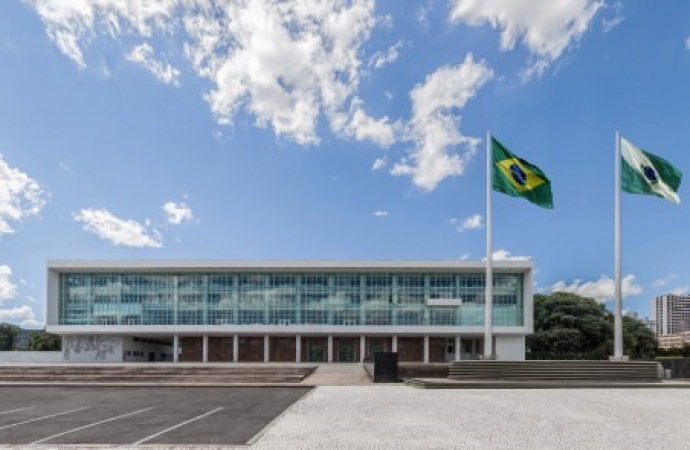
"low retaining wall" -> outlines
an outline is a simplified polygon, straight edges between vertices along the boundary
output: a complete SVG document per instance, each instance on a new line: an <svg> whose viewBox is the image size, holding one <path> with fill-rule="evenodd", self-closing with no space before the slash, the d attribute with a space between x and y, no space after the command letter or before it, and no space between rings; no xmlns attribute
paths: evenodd
<svg viewBox="0 0 690 450"><path fill-rule="evenodd" d="M56 363L63 362L63 353L60 351L4 351L0 353L0 363Z"/></svg>

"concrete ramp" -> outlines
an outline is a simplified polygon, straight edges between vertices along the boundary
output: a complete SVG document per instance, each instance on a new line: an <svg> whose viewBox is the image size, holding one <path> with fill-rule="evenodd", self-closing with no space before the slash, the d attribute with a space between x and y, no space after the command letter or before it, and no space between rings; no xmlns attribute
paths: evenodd
<svg viewBox="0 0 690 450"><path fill-rule="evenodd" d="M325 363L319 365L314 372L303 380L301 384L321 386L367 385L374 384L365 371L363 364L349 363Z"/></svg>

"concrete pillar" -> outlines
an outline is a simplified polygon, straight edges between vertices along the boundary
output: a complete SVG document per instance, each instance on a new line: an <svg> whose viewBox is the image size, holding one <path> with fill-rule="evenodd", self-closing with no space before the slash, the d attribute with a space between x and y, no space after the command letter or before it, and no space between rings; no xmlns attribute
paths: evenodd
<svg viewBox="0 0 690 450"><path fill-rule="evenodd" d="M455 346L454 344L455 352L455 360L460 360L461 358L461 336L456 334L455 339Z"/></svg>
<svg viewBox="0 0 690 450"><path fill-rule="evenodd" d="M328 354L328 363L332 363L333 361L333 335L329 334L328 337L328 346L327 350Z"/></svg>
<svg viewBox="0 0 690 450"><path fill-rule="evenodd" d="M429 335L424 335L424 363L429 363Z"/></svg>
<svg viewBox="0 0 690 450"><path fill-rule="evenodd" d="M173 343L173 362L177 363L178 361L179 363L179 335L176 334L172 337L174 338Z"/></svg>
<svg viewBox="0 0 690 450"><path fill-rule="evenodd" d="M295 344L296 350L296 362L299 363L301 362L301 335L297 334L299 335L296 335L296 346Z"/></svg>
<svg viewBox="0 0 690 450"><path fill-rule="evenodd" d="M477 339L473 337L471 347L472 356L473 358L476 356L477 344Z"/></svg>
<svg viewBox="0 0 690 450"><path fill-rule="evenodd" d="M264 337L264 362L267 363L269 362L270 338L268 334L267 333Z"/></svg>
<svg viewBox="0 0 690 450"><path fill-rule="evenodd" d="M239 339L238 334L234 334L233 337L233 362L237 363L238 362L239 354Z"/></svg>
<svg viewBox="0 0 690 450"><path fill-rule="evenodd" d="M203 335L203 343L202 347L203 359L203 363L207 363L208 361L208 335Z"/></svg>
<svg viewBox="0 0 690 450"><path fill-rule="evenodd" d="M393 335L392 338L392 352L397 352L398 350L398 337L397 335Z"/></svg>
<svg viewBox="0 0 690 450"><path fill-rule="evenodd" d="M365 345L366 340L365 335L361 335L360 338L360 362L364 362L365 355L366 351L366 343Z"/></svg>

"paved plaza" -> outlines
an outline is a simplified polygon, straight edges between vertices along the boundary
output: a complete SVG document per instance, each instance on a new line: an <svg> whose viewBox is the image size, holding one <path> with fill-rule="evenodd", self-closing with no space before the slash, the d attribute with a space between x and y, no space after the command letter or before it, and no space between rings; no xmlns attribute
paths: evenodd
<svg viewBox="0 0 690 450"><path fill-rule="evenodd" d="M313 449L624 449L689 449L690 445L690 431L688 414L690 403L690 389L582 389L420 390L398 385L380 386L325 386L315 389L292 407L268 429L254 447L260 449L308 448Z"/></svg>
<svg viewBox="0 0 690 450"><path fill-rule="evenodd" d="M153 446L158 448L341 449L688 449L690 440L687 413L690 402L690 389L523 389L421 390L399 385L257 387L104 387L28 386L0 387L0 447L120 447Z"/></svg>

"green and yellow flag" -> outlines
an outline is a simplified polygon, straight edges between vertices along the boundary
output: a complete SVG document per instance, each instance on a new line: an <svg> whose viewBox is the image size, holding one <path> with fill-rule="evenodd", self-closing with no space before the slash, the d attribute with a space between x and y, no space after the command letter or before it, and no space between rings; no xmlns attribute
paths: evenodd
<svg viewBox="0 0 690 450"><path fill-rule="evenodd" d="M553 209L553 204L550 180L546 176L538 167L516 156L508 150L499 142L492 137L493 186L493 190L515 197L522 197L535 204L544 208Z"/></svg>

